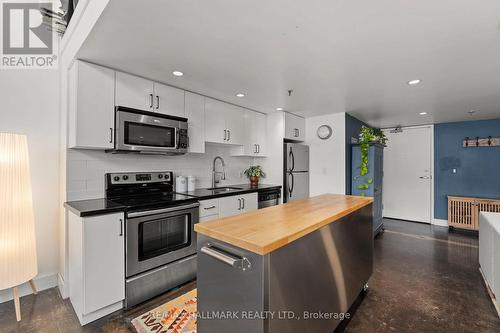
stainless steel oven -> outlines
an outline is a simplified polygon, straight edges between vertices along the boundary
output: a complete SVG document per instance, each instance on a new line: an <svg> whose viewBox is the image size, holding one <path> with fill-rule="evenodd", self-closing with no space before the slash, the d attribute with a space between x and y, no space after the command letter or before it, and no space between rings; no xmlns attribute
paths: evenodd
<svg viewBox="0 0 500 333"><path fill-rule="evenodd" d="M179 285L196 277L196 234L194 230L194 225L199 222L199 202L184 205L154 210L131 212L127 213L126 228L126 307L132 306Z"/></svg>
<svg viewBox="0 0 500 333"><path fill-rule="evenodd" d="M131 152L172 155L183 154L187 153L188 147L188 128L187 119L173 116L121 107L117 107L115 115L115 148L110 152Z"/></svg>

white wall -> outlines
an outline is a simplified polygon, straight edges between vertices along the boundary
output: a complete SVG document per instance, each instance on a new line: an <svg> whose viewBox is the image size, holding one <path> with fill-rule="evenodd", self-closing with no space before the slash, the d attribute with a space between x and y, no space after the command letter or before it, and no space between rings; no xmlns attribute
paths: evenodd
<svg viewBox="0 0 500 333"><path fill-rule="evenodd" d="M55 286L57 282L58 262L58 249L59 167L59 107L58 92L59 86L58 71L52 70L2 70L0 76L0 132L14 132L28 135L29 145L35 221L38 258L38 275L36 280L37 286L41 289ZM10 290L0 291L0 303L12 298ZM25 294L31 292L27 285L21 288L20 293Z"/></svg>
<svg viewBox="0 0 500 333"><path fill-rule="evenodd" d="M253 164L253 157L230 157L230 148L212 144L207 144L205 154L191 154L179 156L140 155L126 154L108 154L102 151L68 149L67 156L67 197L68 201L97 198L102 198L104 194L104 174L110 172L145 171L173 171L175 176L182 175L186 176L190 175L197 177L197 187L211 187L213 160L215 156L221 156L225 162L226 180L219 185L228 184L248 183L247 179L242 173L249 165ZM220 168L220 162L217 162L217 168Z"/></svg>
<svg viewBox="0 0 500 333"><path fill-rule="evenodd" d="M305 143L310 146L310 196L313 196L326 193L345 194L345 113L338 113L306 118L306 139ZM318 139L317 132L318 127L325 124L330 126L333 130L333 135L327 140Z"/></svg>

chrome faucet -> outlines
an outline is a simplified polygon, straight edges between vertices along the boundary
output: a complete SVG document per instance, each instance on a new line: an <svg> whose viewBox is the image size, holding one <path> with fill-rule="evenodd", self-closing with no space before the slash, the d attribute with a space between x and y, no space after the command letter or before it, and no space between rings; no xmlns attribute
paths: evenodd
<svg viewBox="0 0 500 333"><path fill-rule="evenodd" d="M212 180L212 188L216 188L216 184L220 183L221 180L225 180L226 179L225 174L225 163L222 157L218 156L216 156L213 161ZM222 165L222 172L217 172L216 169L216 161L219 160L220 160ZM217 180L217 175L220 175L220 178L218 179Z"/></svg>

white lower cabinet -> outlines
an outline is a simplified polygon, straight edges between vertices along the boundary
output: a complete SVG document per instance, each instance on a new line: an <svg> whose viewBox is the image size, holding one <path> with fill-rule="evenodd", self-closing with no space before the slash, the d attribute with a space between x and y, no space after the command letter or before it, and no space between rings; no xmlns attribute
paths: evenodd
<svg viewBox="0 0 500 333"><path fill-rule="evenodd" d="M238 195L220 198L219 201L219 217L221 218L236 215L258 209L258 197L257 193L250 193L248 194Z"/></svg>
<svg viewBox="0 0 500 333"><path fill-rule="evenodd" d="M68 217L69 272L69 297L80 323L84 325L122 308L125 293L124 217L124 213L118 213L88 217L81 217L69 212Z"/></svg>
<svg viewBox="0 0 500 333"><path fill-rule="evenodd" d="M258 209L258 196L257 192L245 194L225 197L200 201L200 223L206 222L217 219L236 215Z"/></svg>

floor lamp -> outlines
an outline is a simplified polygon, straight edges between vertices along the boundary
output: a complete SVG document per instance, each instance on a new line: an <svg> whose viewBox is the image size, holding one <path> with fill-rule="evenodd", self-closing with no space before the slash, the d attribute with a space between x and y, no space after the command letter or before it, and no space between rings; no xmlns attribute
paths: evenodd
<svg viewBox="0 0 500 333"><path fill-rule="evenodd" d="M37 262L35 232L32 199L31 180L29 162L27 139L25 135L5 133L0 133L0 290L12 288L17 321L21 321L21 316L18 286L28 281L35 295L37 292L33 279L37 274Z"/></svg>

